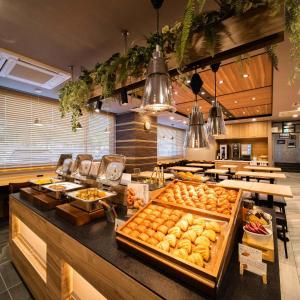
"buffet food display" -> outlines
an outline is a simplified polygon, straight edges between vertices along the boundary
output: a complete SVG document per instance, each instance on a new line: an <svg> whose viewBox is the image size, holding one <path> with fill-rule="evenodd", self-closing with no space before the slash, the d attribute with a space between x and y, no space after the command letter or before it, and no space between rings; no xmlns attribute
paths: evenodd
<svg viewBox="0 0 300 300"><path fill-rule="evenodd" d="M190 172L175 172L175 177L180 179L182 180L191 181L202 182L206 182L208 179L209 178L198 174L194 174Z"/></svg>
<svg viewBox="0 0 300 300"><path fill-rule="evenodd" d="M48 177L47 178L33 179L29 181L31 183L35 185L43 185L55 183L62 181L56 178Z"/></svg>
<svg viewBox="0 0 300 300"><path fill-rule="evenodd" d="M187 207L191 207L210 211L226 215L231 215L236 203L238 195L238 191L231 189L227 189L217 186L211 185L211 186L204 183L200 184L191 183L187 183L178 181L171 184L167 186L165 190L158 196L158 200L165 203L169 203Z"/></svg>

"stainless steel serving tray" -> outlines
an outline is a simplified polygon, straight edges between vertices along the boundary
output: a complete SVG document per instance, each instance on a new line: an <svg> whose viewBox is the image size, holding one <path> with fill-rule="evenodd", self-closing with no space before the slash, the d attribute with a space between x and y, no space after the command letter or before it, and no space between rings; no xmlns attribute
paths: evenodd
<svg viewBox="0 0 300 300"><path fill-rule="evenodd" d="M103 208L100 200L102 200L107 199L116 195L116 193L114 192L98 189L96 190L103 192L105 192L105 196L104 197L100 197L94 200L87 200L77 197L77 193L88 189L82 189L75 191L66 193L66 195L70 198L75 200L70 203L73 207L74 206L83 210L90 212Z"/></svg>
<svg viewBox="0 0 300 300"><path fill-rule="evenodd" d="M45 185L42 186L43 189L50 191L49 196L51 196L55 198L56 199L61 199L62 194L66 193L68 191L77 190L83 187L83 185L71 182L58 182L60 183L56 183ZM59 190L57 190L50 187L54 185L61 185L65 187L65 189Z"/></svg>

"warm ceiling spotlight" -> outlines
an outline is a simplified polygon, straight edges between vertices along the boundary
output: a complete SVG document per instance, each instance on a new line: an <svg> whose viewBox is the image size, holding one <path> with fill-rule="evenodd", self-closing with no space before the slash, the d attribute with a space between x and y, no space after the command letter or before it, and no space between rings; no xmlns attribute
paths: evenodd
<svg viewBox="0 0 300 300"><path fill-rule="evenodd" d="M83 129L83 128L80 122L78 122L76 126L76 130L80 130Z"/></svg>
<svg viewBox="0 0 300 300"><path fill-rule="evenodd" d="M178 95L178 91L175 91L174 94L177 95Z"/></svg>
<svg viewBox="0 0 300 300"><path fill-rule="evenodd" d="M42 122L41 122L40 118L36 118L34 121L33 125L41 127L42 126L43 126Z"/></svg>
<svg viewBox="0 0 300 300"><path fill-rule="evenodd" d="M297 118L298 116L298 114L293 114L292 116L293 118Z"/></svg>
<svg viewBox="0 0 300 300"><path fill-rule="evenodd" d="M256 101L256 97L252 97L253 102L255 99Z"/></svg>
<svg viewBox="0 0 300 300"><path fill-rule="evenodd" d="M186 126L187 122L188 121L183 121L183 125L184 123Z"/></svg>
<svg viewBox="0 0 300 300"><path fill-rule="evenodd" d="M102 101L98 100L96 103L95 112L99 113L101 111L102 105Z"/></svg>
<svg viewBox="0 0 300 300"><path fill-rule="evenodd" d="M121 100L121 104L123 105L127 105L128 103L128 97L126 88L122 88L120 92Z"/></svg>
<svg viewBox="0 0 300 300"><path fill-rule="evenodd" d="M256 110L257 113L259 113L259 110Z"/></svg>
<svg viewBox="0 0 300 300"><path fill-rule="evenodd" d="M185 83L190 84L191 82L191 80L189 79L185 81L187 82Z"/></svg>
<svg viewBox="0 0 300 300"><path fill-rule="evenodd" d="M243 111L243 114L245 114L245 111Z"/></svg>
<svg viewBox="0 0 300 300"><path fill-rule="evenodd" d="M256 118L252 118L252 120L254 123L257 119Z"/></svg>
<svg viewBox="0 0 300 300"><path fill-rule="evenodd" d="M239 102L236 100L233 102L236 104Z"/></svg>
<svg viewBox="0 0 300 300"><path fill-rule="evenodd" d="M174 120L174 117L172 116L168 119L173 120Z"/></svg>
<svg viewBox="0 0 300 300"><path fill-rule="evenodd" d="M297 111L300 111L300 105L297 109Z"/></svg>
<svg viewBox="0 0 300 300"><path fill-rule="evenodd" d="M223 80L219 80L219 84L223 84L225 82Z"/></svg>
<svg viewBox="0 0 300 300"><path fill-rule="evenodd" d="M249 76L249 75L245 73L246 74L243 74L244 79L245 78L248 78Z"/></svg>
<svg viewBox="0 0 300 300"><path fill-rule="evenodd" d="M202 106L199 106L200 109L202 109Z"/></svg>
<svg viewBox="0 0 300 300"><path fill-rule="evenodd" d="M201 91L201 95L204 95L206 93L203 91Z"/></svg>

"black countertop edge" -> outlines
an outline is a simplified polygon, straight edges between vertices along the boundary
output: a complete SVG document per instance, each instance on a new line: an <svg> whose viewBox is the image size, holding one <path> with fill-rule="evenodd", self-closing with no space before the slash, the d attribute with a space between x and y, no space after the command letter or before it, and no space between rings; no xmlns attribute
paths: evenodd
<svg viewBox="0 0 300 300"><path fill-rule="evenodd" d="M122 249L118 245L115 238L114 224L108 223L104 219L100 220L96 220L91 223L79 227L71 224L62 218L56 215L55 210L47 211L41 211L24 198L18 193L13 195L14 198L58 228L80 243L127 275L159 296L165 299L179 300L186 299L213 299L191 285L182 282L177 278L147 262L142 258L137 257ZM268 263L268 285L263 285L259 276L247 272L241 277L239 273L238 252L238 246L236 246L225 275L218 292L217 299L251 299L260 298L260 300L269 299L275 300L280 298L280 289L279 268L277 242L277 235L275 229L274 234L275 256L275 263ZM267 212L273 216L273 227L276 226L274 214L273 210L267 209Z"/></svg>

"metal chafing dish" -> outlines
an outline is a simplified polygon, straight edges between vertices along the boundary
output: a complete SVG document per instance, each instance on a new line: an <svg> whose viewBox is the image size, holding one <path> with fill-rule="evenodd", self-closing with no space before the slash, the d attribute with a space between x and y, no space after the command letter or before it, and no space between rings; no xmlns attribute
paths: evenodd
<svg viewBox="0 0 300 300"><path fill-rule="evenodd" d="M67 193L66 195L73 200L70 204L76 207L86 211L91 212L103 208L103 204L102 200L105 200L111 197L116 195L116 192L106 191L96 188L88 188L86 189L82 189L80 190ZM81 197L81 195L85 195L84 194L88 195L90 193L92 200L88 200ZM98 192L103 193L105 194L102 196L97 196ZM92 195L94 194L95 196Z"/></svg>
<svg viewBox="0 0 300 300"><path fill-rule="evenodd" d="M71 182L60 182L56 183L45 185L42 186L42 189L49 191L48 195L56 199L61 199L62 195L63 194L67 192L77 190L83 187L83 185Z"/></svg>
<svg viewBox="0 0 300 300"><path fill-rule="evenodd" d="M73 170L72 171L71 176L75 181L78 180L85 180L89 174L92 164L93 160L93 156L88 154L80 154L79 156L78 154L75 162L73 166Z"/></svg>
<svg viewBox="0 0 300 300"><path fill-rule="evenodd" d="M54 172L60 176L65 176L69 174L70 174L71 170L72 162L72 154L61 154L57 164L56 171Z"/></svg>
<svg viewBox="0 0 300 300"><path fill-rule="evenodd" d="M36 179L32 179L29 181L32 185L33 183L33 188L39 191L41 191L42 190L44 185L58 183L63 181L57 178L49 177L40 177Z"/></svg>

